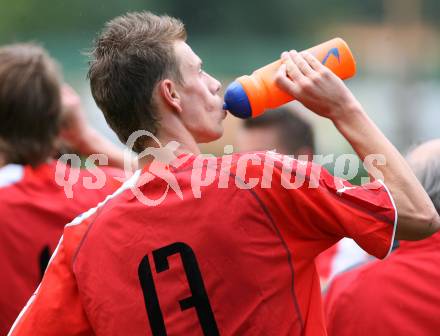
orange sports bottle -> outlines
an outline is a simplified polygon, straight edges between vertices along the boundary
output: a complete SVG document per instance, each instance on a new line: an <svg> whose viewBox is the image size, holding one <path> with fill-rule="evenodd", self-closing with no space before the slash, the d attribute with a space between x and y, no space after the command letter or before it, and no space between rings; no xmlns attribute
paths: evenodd
<svg viewBox="0 0 440 336"><path fill-rule="evenodd" d="M281 90L275 83L275 74L281 64L281 59L255 71L249 76L243 76L238 78L227 87L224 98L225 102L224 109L227 110L235 116L241 118L246 118L255 117L261 114L267 109L275 108L290 101L294 100L294 97ZM351 52L345 41L340 38L335 38L307 50L342 79L346 79L352 77L356 71L355 61Z"/></svg>

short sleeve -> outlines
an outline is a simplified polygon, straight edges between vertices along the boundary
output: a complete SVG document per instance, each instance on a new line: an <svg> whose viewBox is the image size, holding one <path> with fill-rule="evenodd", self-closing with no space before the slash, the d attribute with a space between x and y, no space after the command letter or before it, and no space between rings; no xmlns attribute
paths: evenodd
<svg viewBox="0 0 440 336"><path fill-rule="evenodd" d="M386 257L391 251L393 245L397 223L397 212L394 201L391 194L385 184L379 180L359 186L352 185L349 182L333 176L323 169L320 181L318 195L322 197L322 202L328 202L330 215L322 228L323 231L330 230L334 233L338 234L354 239L360 247L370 254L380 258ZM337 221L331 220L337 217Z"/></svg>
<svg viewBox="0 0 440 336"><path fill-rule="evenodd" d="M390 253L393 243L397 221L397 212L391 194L383 182L378 180L361 186L353 185L342 179L333 176L321 166L310 162L295 160L285 156L277 155L274 161L273 177L270 188L261 188L260 192L266 203L280 224L286 227L290 234L304 241L318 253L327 248L345 236L354 239L358 245L368 253L379 258L384 258Z"/></svg>

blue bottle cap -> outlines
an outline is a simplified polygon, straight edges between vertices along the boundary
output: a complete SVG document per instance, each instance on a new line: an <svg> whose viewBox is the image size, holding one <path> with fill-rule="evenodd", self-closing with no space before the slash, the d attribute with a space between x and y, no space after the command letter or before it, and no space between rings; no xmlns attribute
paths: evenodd
<svg viewBox="0 0 440 336"><path fill-rule="evenodd" d="M227 87L224 98L225 103L223 108L228 111L236 117L244 119L252 117L252 112L248 97L242 86L238 81L234 81Z"/></svg>

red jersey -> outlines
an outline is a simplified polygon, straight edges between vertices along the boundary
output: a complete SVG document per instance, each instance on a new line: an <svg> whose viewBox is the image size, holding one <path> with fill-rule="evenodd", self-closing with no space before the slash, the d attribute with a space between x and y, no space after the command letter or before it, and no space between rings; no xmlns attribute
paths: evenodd
<svg viewBox="0 0 440 336"><path fill-rule="evenodd" d="M86 190L80 182L72 186L73 198L67 198L62 187L55 183L56 161L47 164L43 164L34 169L30 166L10 165L0 168L0 264L2 268L0 280L0 335L6 335L20 311L35 290L41 280L50 257L54 251L63 232L64 225L86 210L102 201L106 195L112 193L121 183L108 176L107 182L101 190ZM78 172L79 177L94 177L92 173L84 169ZM115 169L106 171L116 173ZM118 169L117 174L121 175ZM74 172L73 168L70 173Z"/></svg>
<svg viewBox="0 0 440 336"><path fill-rule="evenodd" d="M314 261L318 254L345 236L351 237L371 254L383 259L389 252L395 228L396 212L386 187L378 182L362 187L352 186L333 177L323 170L315 181L317 165L263 153L253 153L205 159L190 155L185 163L167 170L168 181L158 175L139 178L140 171L105 202L66 226L63 237L40 286L14 325L10 335L299 335L325 335L319 280ZM140 203L139 192L150 200L162 200L153 207ZM286 171L292 179L303 179L306 183L294 189ZM203 183L193 184L200 176ZM152 172L150 165L142 172Z"/></svg>
<svg viewBox="0 0 440 336"><path fill-rule="evenodd" d="M372 335L383 336L403 334L408 335L439 335L440 321L437 314L439 310L440 300L439 284L440 278L440 234L437 233L425 240L409 242L402 241L397 249L383 262L372 262L357 269L342 274L336 277L330 286L326 298L325 308L329 335Z"/></svg>

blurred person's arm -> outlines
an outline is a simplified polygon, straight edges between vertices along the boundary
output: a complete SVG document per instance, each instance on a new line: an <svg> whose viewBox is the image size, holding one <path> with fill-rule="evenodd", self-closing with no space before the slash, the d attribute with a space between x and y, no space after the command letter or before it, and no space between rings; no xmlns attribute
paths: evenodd
<svg viewBox="0 0 440 336"><path fill-rule="evenodd" d="M278 71L276 80L279 86L292 95L305 106L319 115L330 119L339 131L347 139L362 161L370 154L383 154L386 159L386 164L376 167L382 174L394 200L398 216L396 239L418 240L437 232L440 228L440 218L431 201L404 159L397 150L382 133L365 112L361 105L342 81L313 56L307 53L292 52L282 54L283 64Z"/></svg>
<svg viewBox="0 0 440 336"><path fill-rule="evenodd" d="M63 113L61 123L60 136L61 140L65 141L70 147L81 155L88 156L92 154L104 154L108 159L108 165L124 169L124 151L120 149L91 126L87 122L82 107L79 95L69 86L65 84L62 89L62 97ZM137 162L132 154L131 159L131 167L137 169Z"/></svg>

